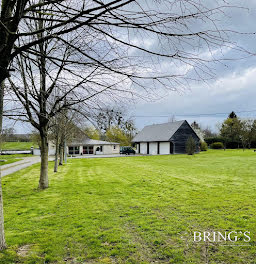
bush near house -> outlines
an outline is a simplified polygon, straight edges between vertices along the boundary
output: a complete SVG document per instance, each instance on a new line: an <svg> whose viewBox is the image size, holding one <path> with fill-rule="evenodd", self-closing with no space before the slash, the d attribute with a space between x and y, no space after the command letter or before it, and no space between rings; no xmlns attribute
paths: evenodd
<svg viewBox="0 0 256 264"><path fill-rule="evenodd" d="M223 149L224 148L224 144L221 142L215 142L213 143L209 146L213 149Z"/></svg>
<svg viewBox="0 0 256 264"><path fill-rule="evenodd" d="M186 146L186 151L188 155L193 155L195 153L196 149L196 143L192 136L190 136L187 141Z"/></svg>
<svg viewBox="0 0 256 264"><path fill-rule="evenodd" d="M200 150L203 151L207 151L208 150L208 146L206 142L202 141L200 141Z"/></svg>

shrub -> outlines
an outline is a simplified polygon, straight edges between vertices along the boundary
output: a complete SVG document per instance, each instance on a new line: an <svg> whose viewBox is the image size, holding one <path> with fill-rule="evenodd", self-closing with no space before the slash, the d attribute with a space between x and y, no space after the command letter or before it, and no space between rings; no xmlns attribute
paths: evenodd
<svg viewBox="0 0 256 264"><path fill-rule="evenodd" d="M226 140L224 139L226 138L220 137L209 137L204 139L207 144L210 145L213 143L218 142L222 142L224 144Z"/></svg>
<svg viewBox="0 0 256 264"><path fill-rule="evenodd" d="M223 149L224 148L224 144L221 142L215 142L210 145L212 149Z"/></svg>
<svg viewBox="0 0 256 264"><path fill-rule="evenodd" d="M186 151L188 155L193 155L195 153L196 149L196 143L192 136L190 136L187 141L186 144Z"/></svg>
<svg viewBox="0 0 256 264"><path fill-rule="evenodd" d="M200 141L200 150L203 151L207 151L208 150L208 146L206 142L202 141Z"/></svg>

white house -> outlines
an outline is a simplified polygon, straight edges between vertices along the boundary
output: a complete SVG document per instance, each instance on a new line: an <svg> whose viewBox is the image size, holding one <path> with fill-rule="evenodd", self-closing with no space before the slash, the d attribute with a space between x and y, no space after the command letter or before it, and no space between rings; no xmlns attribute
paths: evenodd
<svg viewBox="0 0 256 264"><path fill-rule="evenodd" d="M110 154L119 154L120 150L120 143L110 142L85 138L81 140L77 140L67 144L67 154L72 156L77 155L89 155Z"/></svg>
<svg viewBox="0 0 256 264"><path fill-rule="evenodd" d="M110 142L98 140L94 140L87 137L83 138L85 139L80 140L76 140L67 144L67 155L77 156L78 155L91 155L110 154L119 154L120 152L120 143ZM51 155L55 155L55 151L56 151L54 142L53 141L49 141L48 146L49 149L48 154ZM33 152L34 155L40 155L40 149L34 149Z"/></svg>

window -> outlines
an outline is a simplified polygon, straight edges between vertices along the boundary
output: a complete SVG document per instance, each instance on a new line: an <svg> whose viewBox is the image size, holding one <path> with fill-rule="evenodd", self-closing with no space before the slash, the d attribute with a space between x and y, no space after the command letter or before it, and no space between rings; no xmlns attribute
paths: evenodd
<svg viewBox="0 0 256 264"><path fill-rule="evenodd" d="M69 154L72 155L73 153L73 147L71 147L67 148L69 149Z"/></svg>
<svg viewBox="0 0 256 264"><path fill-rule="evenodd" d="M93 154L93 146L83 146L83 154Z"/></svg>
<svg viewBox="0 0 256 264"><path fill-rule="evenodd" d="M89 154L93 154L93 146L89 146Z"/></svg>
<svg viewBox="0 0 256 264"><path fill-rule="evenodd" d="M88 151L88 150L87 146L83 146L83 154L89 154Z"/></svg>
<svg viewBox="0 0 256 264"><path fill-rule="evenodd" d="M75 154L79 154L79 146L70 146L69 149L69 154L71 155Z"/></svg>
<svg viewBox="0 0 256 264"><path fill-rule="evenodd" d="M114 151L116 149L116 145L114 145L113 147Z"/></svg>

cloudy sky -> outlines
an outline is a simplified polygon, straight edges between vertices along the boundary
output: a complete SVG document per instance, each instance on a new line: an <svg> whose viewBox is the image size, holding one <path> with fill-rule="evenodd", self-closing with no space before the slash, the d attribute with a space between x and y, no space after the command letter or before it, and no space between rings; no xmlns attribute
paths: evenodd
<svg viewBox="0 0 256 264"><path fill-rule="evenodd" d="M186 119L190 122L197 121L204 127L210 127L216 131L217 129L217 124L223 121L231 111L235 111L238 116L245 118L256 118L256 56L245 56L240 60L231 60L218 64L213 65L216 74L215 78L207 83L193 83L185 91L179 92L171 92L162 99L155 102L139 102L131 112L136 118L136 125L140 128L147 124L166 122L174 115L176 120ZM244 9L237 8L231 9L221 21L225 28L228 27L239 32L256 32L255 20L256 14L256 1L246 0L242 2ZM256 35L234 34L232 39L252 53L256 53ZM237 54L234 50L224 50L224 57L234 58ZM223 54L223 50L217 50L215 56L218 57L218 51L221 58ZM241 6L241 1L232 1L233 5Z"/></svg>
<svg viewBox="0 0 256 264"><path fill-rule="evenodd" d="M185 119L191 122L195 120L204 127L210 127L216 131L217 124L223 121L231 111L235 111L239 117L245 117L256 118L256 56L250 56L228 48L212 50L215 59L224 58L229 58L229 60L222 61L221 63L215 63L210 65L216 77L206 82L192 82L184 89L180 89L176 92L166 92L161 94L157 100L152 101L136 100L136 102L127 107L130 114L134 117L138 130L149 124L167 122L170 118L174 116L176 120L180 120ZM232 34L232 41L236 42L242 47L256 55L256 35L252 34L245 34L256 32L255 20L256 14L256 1L250 0L242 0L242 8L228 8L224 14L218 18L218 23L221 28L230 29L244 34ZM158 49L156 40L148 38L144 40L144 45L152 50ZM29 132L30 128L26 125L16 123L15 128L17 133L22 133ZM184 70L183 65L175 65L175 73ZM233 0L232 5L241 7L241 1ZM207 50L203 50L201 55L205 58L210 55ZM163 62L162 67L170 67L167 62ZM244 57L238 61L239 57Z"/></svg>

